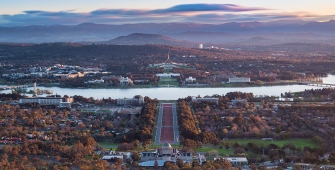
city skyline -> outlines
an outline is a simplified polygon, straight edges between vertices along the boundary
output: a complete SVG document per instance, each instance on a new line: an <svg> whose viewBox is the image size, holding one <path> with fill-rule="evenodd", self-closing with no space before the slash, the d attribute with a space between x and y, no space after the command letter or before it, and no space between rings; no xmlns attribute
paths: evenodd
<svg viewBox="0 0 335 170"><path fill-rule="evenodd" d="M325 0L321 2L300 0L292 1L285 0L280 3L271 1L257 0L253 1L243 0L228 0L223 2L215 0L204 1L198 0L179 0L181 1L172 0L167 2L141 1L127 0L114 2L102 0L95 1L87 0L81 1L77 0L65 1L35 1L31 0L23 1L16 0L10 1L0 0L1 5L0 10L0 26L48 25L53 25L57 24L72 25L83 23L112 24L160 23L169 23L173 22L219 24L230 22L247 22L260 21L262 22L280 20L295 20L318 21L327 21L335 18L332 8L335 4L335 1Z"/></svg>

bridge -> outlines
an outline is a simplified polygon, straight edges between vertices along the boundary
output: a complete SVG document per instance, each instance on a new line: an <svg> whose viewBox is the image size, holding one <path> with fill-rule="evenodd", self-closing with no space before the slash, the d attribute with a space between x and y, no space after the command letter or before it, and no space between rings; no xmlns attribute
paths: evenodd
<svg viewBox="0 0 335 170"><path fill-rule="evenodd" d="M331 87L335 87L335 84L325 83L311 82L298 82L299 85L303 85L316 86L320 86Z"/></svg>

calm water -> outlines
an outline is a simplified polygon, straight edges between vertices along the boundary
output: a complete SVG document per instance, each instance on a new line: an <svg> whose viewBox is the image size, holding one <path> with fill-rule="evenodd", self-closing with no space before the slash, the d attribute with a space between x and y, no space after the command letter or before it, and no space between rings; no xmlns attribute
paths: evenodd
<svg viewBox="0 0 335 170"><path fill-rule="evenodd" d="M302 91L306 89L318 89L326 87L314 86L293 85L289 86L280 86L258 87L250 87L226 88L177 88L179 87L171 88L143 88L121 89L76 89L53 87L48 88L42 87L37 88L43 89L47 89L52 90L54 94L56 93L60 95L67 95L71 96L76 95L80 95L85 97L102 98L106 98L110 97L114 99L118 98L131 97L137 95L148 96L151 98L156 98L160 100L175 100L179 98L183 98L189 96L196 96L200 95L202 97L208 95L218 94L220 95L235 91L247 92L251 92L255 95L259 95L280 96L281 93L289 92L289 91L293 92ZM335 84L335 75L330 75L323 79L324 83L328 83ZM5 91L0 91L0 93L10 93L10 90L3 90Z"/></svg>
<svg viewBox="0 0 335 170"><path fill-rule="evenodd" d="M329 76L321 79L323 79L323 83L335 84L335 75L327 75Z"/></svg>

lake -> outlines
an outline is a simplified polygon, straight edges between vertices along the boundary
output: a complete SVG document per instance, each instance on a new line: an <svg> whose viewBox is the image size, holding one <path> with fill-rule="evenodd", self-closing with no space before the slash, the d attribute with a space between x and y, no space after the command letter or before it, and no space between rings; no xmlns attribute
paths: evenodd
<svg viewBox="0 0 335 170"><path fill-rule="evenodd" d="M136 95L147 96L151 98L156 98L160 100L175 100L179 98L184 98L188 96L196 96L200 95L202 97L208 95L218 94L221 95L225 94L229 92L239 91L244 92L251 92L255 95L280 96L281 93L289 92L295 92L302 91L306 89L314 89L327 88L325 87L318 86L296 85L292 85L288 86L274 86L252 87L247 87L225 88L186 88L174 87L166 88L168 87L160 88L140 88L118 89L76 89L70 88L48 87L37 87L43 89L47 89L52 90L54 94L73 96L74 95L80 95L86 97L91 97L101 99L110 97L114 99L127 97L128 98L132 97ZM324 83L328 83L335 84L335 75L330 75L322 79ZM10 93L10 90L4 90L0 92L1 93ZM33 89L32 87L27 89ZM27 94L28 96L31 94Z"/></svg>

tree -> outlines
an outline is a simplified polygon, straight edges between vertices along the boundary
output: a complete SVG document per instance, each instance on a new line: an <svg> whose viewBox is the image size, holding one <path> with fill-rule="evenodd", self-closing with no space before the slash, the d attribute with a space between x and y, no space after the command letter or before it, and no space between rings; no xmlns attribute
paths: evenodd
<svg viewBox="0 0 335 170"><path fill-rule="evenodd" d="M225 148L228 150L230 147L230 145L227 141L225 144Z"/></svg>
<svg viewBox="0 0 335 170"><path fill-rule="evenodd" d="M131 156L133 161L139 161L140 159L140 154L137 152L133 152L133 154Z"/></svg>
<svg viewBox="0 0 335 170"><path fill-rule="evenodd" d="M167 169L168 170L179 170L179 167L175 164L169 161L167 161L165 162L163 167Z"/></svg>
<svg viewBox="0 0 335 170"><path fill-rule="evenodd" d="M240 154L245 152L243 148L241 147L237 147L235 148L234 149L234 154Z"/></svg>
<svg viewBox="0 0 335 170"><path fill-rule="evenodd" d="M182 168L184 163L182 159L178 158L176 161L176 165L180 168Z"/></svg>
<svg viewBox="0 0 335 170"><path fill-rule="evenodd" d="M205 156L206 156L210 158L212 157L213 158L217 156L218 156L218 151L216 150L211 150L207 152L206 151Z"/></svg>
<svg viewBox="0 0 335 170"><path fill-rule="evenodd" d="M206 161L207 162L202 163L201 168L204 169L215 169L215 168L211 163Z"/></svg>
<svg viewBox="0 0 335 170"><path fill-rule="evenodd" d="M335 164L335 152L332 152L329 156L329 158L328 159L331 164Z"/></svg>
<svg viewBox="0 0 335 170"><path fill-rule="evenodd" d="M1 160L1 166L3 167L8 167L3 169L11 169L9 167L10 165L8 160L8 156L6 152L5 154L2 155Z"/></svg>
<svg viewBox="0 0 335 170"><path fill-rule="evenodd" d="M224 170L231 170L232 164L226 159L220 158L218 159L217 159L213 162L220 164L221 168Z"/></svg>
<svg viewBox="0 0 335 170"><path fill-rule="evenodd" d="M133 161L132 164L133 167L138 167L138 162L137 161Z"/></svg>
<svg viewBox="0 0 335 170"><path fill-rule="evenodd" d="M185 162L182 168L184 170L191 170L192 168L191 164L189 162Z"/></svg>
<svg viewBox="0 0 335 170"><path fill-rule="evenodd" d="M194 168L200 166L199 161L197 159L193 159L192 164L193 169Z"/></svg>
<svg viewBox="0 0 335 170"><path fill-rule="evenodd" d="M184 147L195 148L197 145L196 141L188 139L185 139L182 143L182 145L186 146Z"/></svg>
<svg viewBox="0 0 335 170"><path fill-rule="evenodd" d="M135 139L133 143L135 148L137 148L139 146L140 142L139 140Z"/></svg>
<svg viewBox="0 0 335 170"><path fill-rule="evenodd" d="M256 170L257 168L257 167L253 162L250 166L250 169L252 170Z"/></svg>
<svg viewBox="0 0 335 170"><path fill-rule="evenodd" d="M118 166L122 165L122 159L118 158L116 158L115 163L116 166Z"/></svg>

